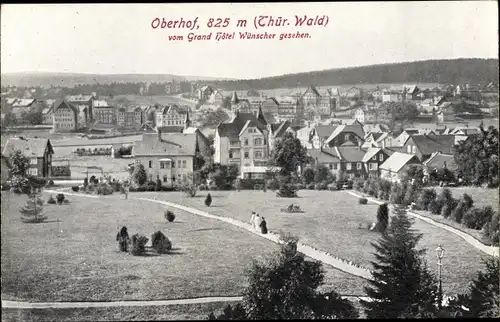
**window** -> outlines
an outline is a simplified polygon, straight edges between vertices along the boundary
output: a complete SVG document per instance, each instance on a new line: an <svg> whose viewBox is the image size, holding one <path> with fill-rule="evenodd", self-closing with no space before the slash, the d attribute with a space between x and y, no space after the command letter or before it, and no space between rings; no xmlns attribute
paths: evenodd
<svg viewBox="0 0 500 322"><path fill-rule="evenodd" d="M383 161L384 160L384 156L385 155L381 154L379 156L379 161Z"/></svg>
<svg viewBox="0 0 500 322"><path fill-rule="evenodd" d="M34 168L29 168L28 170L28 174L33 176L37 176L38 174L38 169Z"/></svg>
<svg viewBox="0 0 500 322"><path fill-rule="evenodd" d="M230 151L229 156L230 159L233 158L233 153L231 152Z"/></svg>
<svg viewBox="0 0 500 322"><path fill-rule="evenodd" d="M176 160L172 161L172 168L175 168L175 161Z"/></svg>
<svg viewBox="0 0 500 322"><path fill-rule="evenodd" d="M410 153L411 155L412 149L412 148L409 144L407 147L407 153Z"/></svg>
<svg viewBox="0 0 500 322"><path fill-rule="evenodd" d="M351 170L351 163L346 163L346 170Z"/></svg>
<svg viewBox="0 0 500 322"><path fill-rule="evenodd" d="M160 169L164 169L164 162L162 161L160 161Z"/></svg>
<svg viewBox="0 0 500 322"><path fill-rule="evenodd" d="M154 175L150 174L149 174L148 178L149 176L149 181L152 181L153 180L153 176Z"/></svg>
<svg viewBox="0 0 500 322"><path fill-rule="evenodd" d="M346 139L344 140L349 140L349 134L345 134L344 138Z"/></svg>
<svg viewBox="0 0 500 322"><path fill-rule="evenodd" d="M244 152L244 158L247 159L249 158L249 152Z"/></svg>
<svg viewBox="0 0 500 322"><path fill-rule="evenodd" d="M245 146L248 146L248 139L245 139L244 142Z"/></svg>
<svg viewBox="0 0 500 322"><path fill-rule="evenodd" d="M151 160L149 160L149 168L152 168L153 161Z"/></svg>
<svg viewBox="0 0 500 322"><path fill-rule="evenodd" d="M362 169L362 163L360 162L357 163L357 168L358 170Z"/></svg>
<svg viewBox="0 0 500 322"><path fill-rule="evenodd" d="M37 158L31 158L30 160L30 164L35 165L39 162L38 161Z"/></svg>
<svg viewBox="0 0 500 322"><path fill-rule="evenodd" d="M181 160L178 160L177 165L178 168L181 168Z"/></svg>
<svg viewBox="0 0 500 322"><path fill-rule="evenodd" d="M333 164L330 163L329 165L329 169L332 170L333 168Z"/></svg>
<svg viewBox="0 0 500 322"><path fill-rule="evenodd" d="M182 163L182 167L185 168L187 167L187 160L183 160Z"/></svg>
<svg viewBox="0 0 500 322"><path fill-rule="evenodd" d="M415 154L416 154L416 146L412 146L412 153Z"/></svg>
<svg viewBox="0 0 500 322"><path fill-rule="evenodd" d="M336 170L337 170L338 166L338 164L336 163L333 164L333 169Z"/></svg>
<svg viewBox="0 0 500 322"><path fill-rule="evenodd" d="M369 163L369 170L373 171L376 170L377 170L378 166L378 164L376 163Z"/></svg>
<svg viewBox="0 0 500 322"><path fill-rule="evenodd" d="M181 174L177 174L178 179L180 182L181 178Z"/></svg>
<svg viewBox="0 0 500 322"><path fill-rule="evenodd" d="M254 145L262 145L262 140L261 138L258 138L254 139Z"/></svg>
<svg viewBox="0 0 500 322"><path fill-rule="evenodd" d="M375 154L372 158L373 161L376 161L376 156Z"/></svg>
<svg viewBox="0 0 500 322"><path fill-rule="evenodd" d="M255 151L254 154L254 158L257 159L262 159L263 153L262 155L262 151Z"/></svg>
<svg viewBox="0 0 500 322"><path fill-rule="evenodd" d="M183 181L186 181L187 179L186 174L183 174L182 177Z"/></svg>

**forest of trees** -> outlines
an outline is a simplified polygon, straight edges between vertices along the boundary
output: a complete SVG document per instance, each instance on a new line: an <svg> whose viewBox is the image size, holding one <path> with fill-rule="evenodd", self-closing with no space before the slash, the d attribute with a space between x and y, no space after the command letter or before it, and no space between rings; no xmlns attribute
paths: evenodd
<svg viewBox="0 0 500 322"><path fill-rule="evenodd" d="M453 59L451 60L433 60L366 66L299 73L258 79L214 81L210 82L212 86L229 90L264 89L271 89L275 88L305 86L312 84L319 86L336 86L361 83L370 84L397 83L415 82L422 83L457 84L469 83L474 84L486 84L490 82L497 82L499 64L497 59Z"/></svg>

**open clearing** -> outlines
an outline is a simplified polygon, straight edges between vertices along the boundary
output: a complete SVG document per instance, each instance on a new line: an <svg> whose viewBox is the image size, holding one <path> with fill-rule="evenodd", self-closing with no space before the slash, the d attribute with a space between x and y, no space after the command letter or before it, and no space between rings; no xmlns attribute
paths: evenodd
<svg viewBox="0 0 500 322"><path fill-rule="evenodd" d="M208 191L200 191L196 198L186 198L184 193L176 192L164 193L150 192L132 193L131 197L143 197L169 201L209 212L213 214L229 217L248 222L252 211L256 211L266 218L269 230L276 232L282 230L297 235L303 243L311 245L344 259L358 263L367 268L371 268L371 262L374 258L371 243L378 239L378 234L359 228L360 223L365 227L376 219L377 204L360 205L357 198L341 191L326 191L304 190L299 191L299 198L277 198L274 192L243 190L239 191L210 191L213 198L212 206L206 207L203 202ZM440 243L447 251L443 262L443 290L451 294L465 291L467 287L465 281L474 279L477 270L484 268L481 259L487 256L457 236L423 221L415 219L413 228L423 234L419 247L427 249L426 259L431 270L437 272L437 259L434 250ZM279 210L291 203L298 204L306 213L283 213Z"/></svg>
<svg viewBox="0 0 500 322"><path fill-rule="evenodd" d="M162 214L167 207L146 201L126 200L117 195L110 198L89 198L69 196L70 205L45 205L45 211L49 218L47 222L40 224L25 224L20 221L18 209L28 197L2 192L2 298L11 300L52 301L100 301L123 300L172 299L217 296L239 296L247 284L245 272L253 259L263 259L279 247L274 243L214 219L208 219L174 209L176 216L174 223L167 223ZM141 233L149 237L155 230L161 230L173 243L173 253L157 256L134 256L118 251L115 239L117 232L122 225L127 225L130 234ZM325 290L334 289L343 295L362 295L366 281L338 270L325 266ZM44 199L48 199L48 194L44 193Z"/></svg>

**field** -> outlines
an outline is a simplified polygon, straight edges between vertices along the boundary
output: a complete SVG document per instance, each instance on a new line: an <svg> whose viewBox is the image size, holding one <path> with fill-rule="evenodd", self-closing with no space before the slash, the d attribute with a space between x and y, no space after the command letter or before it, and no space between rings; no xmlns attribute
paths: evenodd
<svg viewBox="0 0 500 322"><path fill-rule="evenodd" d="M259 260L268 257L278 246L272 242L216 220L204 218L174 209L177 217L173 223L167 223L163 217L165 207L151 202L121 199L118 195L105 198L90 198L67 196L72 201L66 205L45 205L45 212L49 218L44 224L21 224L18 209L27 197L2 192L2 298L36 301L94 301L168 299L214 296L239 296L246 285L245 272L253 259ZM118 251L115 239L117 232L122 225L128 226L129 234L140 233L150 237L153 231L162 230L173 243L173 254L157 256L134 256ZM326 266L326 277L324 290L334 289L345 295L363 295L365 280Z"/></svg>
<svg viewBox="0 0 500 322"><path fill-rule="evenodd" d="M485 206L490 206L494 209L498 211L499 205L499 189L486 189L479 187L454 187L452 188L448 188L451 192L454 198L458 199L462 197L464 193L469 194L474 201L474 206L484 207ZM443 188L439 187L435 187L436 193L439 195Z"/></svg>
<svg viewBox="0 0 500 322"><path fill-rule="evenodd" d="M370 243L377 241L378 235L358 226L366 227L374 221L378 205L372 204L360 205L357 198L345 192L316 191L304 190L299 191L299 198L277 198L273 192L251 191L230 191L225 192L217 191L211 192L213 199L213 205L208 208L202 204L207 191L199 192L200 197L190 198L185 198L182 193L156 193L148 192L131 194L131 196L152 197L178 203L207 211L214 214L233 218L248 222L252 211L256 211L265 217L270 231L278 231L283 230L299 236L303 243L311 245L340 257L360 264L365 267L370 268L374 250ZM468 281L472 280L478 270L484 268L481 259L487 256L457 236L423 221L415 220L413 228L423 234L419 247L427 249L426 259L432 271L437 270L437 260L434 250L440 243L446 250L446 256L443 261L443 288L445 292L452 293L465 291ZM306 213L283 213L279 210L285 207L291 203L298 204Z"/></svg>

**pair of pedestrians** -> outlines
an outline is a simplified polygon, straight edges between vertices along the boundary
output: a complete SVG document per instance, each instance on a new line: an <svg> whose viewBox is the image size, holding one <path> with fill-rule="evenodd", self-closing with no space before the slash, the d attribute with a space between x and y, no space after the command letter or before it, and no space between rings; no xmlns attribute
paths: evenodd
<svg viewBox="0 0 500 322"><path fill-rule="evenodd" d="M262 234L267 234L267 223L264 217L261 217L258 213L252 212L252 216L251 217L250 222L254 230L260 230Z"/></svg>

